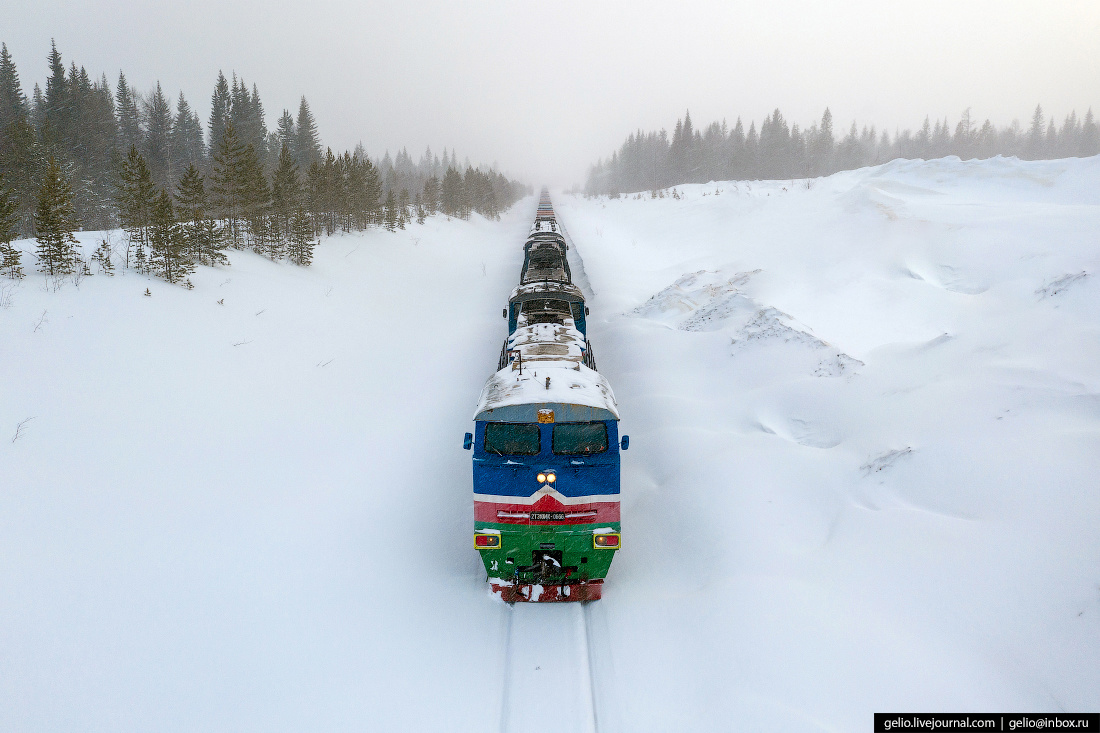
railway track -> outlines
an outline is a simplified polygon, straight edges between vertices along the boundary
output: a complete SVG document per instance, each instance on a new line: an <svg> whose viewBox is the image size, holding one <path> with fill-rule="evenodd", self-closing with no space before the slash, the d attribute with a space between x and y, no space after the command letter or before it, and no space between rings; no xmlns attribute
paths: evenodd
<svg viewBox="0 0 1100 733"><path fill-rule="evenodd" d="M540 604L517 603L505 610L508 615L504 641L505 655L500 727L501 733L613 733L620 730L618 705L611 682L614 676L607 636L606 619L598 603L578 604L574 603Z"/></svg>
<svg viewBox="0 0 1100 733"><path fill-rule="evenodd" d="M583 608L578 604L570 603L542 605L518 603L510 608L501 715L501 733L531 733L573 731L580 733L600 732L588 630Z"/></svg>

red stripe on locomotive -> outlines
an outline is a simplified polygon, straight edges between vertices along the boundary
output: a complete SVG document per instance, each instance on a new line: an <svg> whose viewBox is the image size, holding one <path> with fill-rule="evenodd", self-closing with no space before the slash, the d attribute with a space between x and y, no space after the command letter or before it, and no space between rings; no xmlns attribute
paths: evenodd
<svg viewBox="0 0 1100 733"><path fill-rule="evenodd" d="M544 496L533 504L520 504L479 501L474 502L475 521L493 523L532 525L560 525L620 522L620 503L616 501L565 505L548 496ZM561 518L531 519L531 514L544 515L562 515Z"/></svg>

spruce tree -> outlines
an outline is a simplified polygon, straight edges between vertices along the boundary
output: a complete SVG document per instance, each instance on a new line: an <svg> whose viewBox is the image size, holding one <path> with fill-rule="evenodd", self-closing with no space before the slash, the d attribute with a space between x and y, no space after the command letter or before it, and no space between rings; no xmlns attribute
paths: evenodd
<svg viewBox="0 0 1100 733"><path fill-rule="evenodd" d="M1090 106L1087 112L1083 123L1080 139L1079 156L1086 157L1100 153L1100 130L1094 119L1093 112Z"/></svg>
<svg viewBox="0 0 1100 733"><path fill-rule="evenodd" d="M345 151L344 155L334 159L332 172L334 197L334 209L337 225L346 232L350 231L353 217L351 187L356 184L357 174L357 166L349 152Z"/></svg>
<svg viewBox="0 0 1100 733"><path fill-rule="evenodd" d="M86 86L86 75L81 68L80 133L77 153L80 181L76 199L78 215L84 227L105 229L117 226L113 197L115 182L115 167L120 156L118 145L119 134L110 84L104 74L96 83Z"/></svg>
<svg viewBox="0 0 1100 733"><path fill-rule="evenodd" d="M292 156L296 159L295 152L297 141L297 133L293 116L291 115L289 111L284 109L282 115L278 120L275 132L278 142L280 152L284 145L288 147Z"/></svg>
<svg viewBox="0 0 1100 733"><path fill-rule="evenodd" d="M6 44L0 44L0 135L4 134L12 124L27 118L28 111L26 98L22 91L17 71Z"/></svg>
<svg viewBox="0 0 1100 733"><path fill-rule="evenodd" d="M5 172L10 195L16 200L15 227L17 232L29 234L43 160L40 151L39 138L31 121L31 108L22 90L16 69L5 45L0 50L0 170Z"/></svg>
<svg viewBox="0 0 1100 733"><path fill-rule="evenodd" d="M292 155L288 143L283 143L272 182L272 210L279 238L289 237L291 218L298 209L301 195L301 187L298 171L298 167Z"/></svg>
<svg viewBox="0 0 1100 733"><path fill-rule="evenodd" d="M258 152L252 144L248 144L241 155L237 176L241 189L241 215L248 225L248 231L253 249L258 252L266 252L269 248L271 238L268 226L268 213L271 201L271 193Z"/></svg>
<svg viewBox="0 0 1100 733"><path fill-rule="evenodd" d="M462 175L453 167L449 167L444 176L441 188L441 205L443 213L449 216L463 217L465 207L465 194Z"/></svg>
<svg viewBox="0 0 1100 733"><path fill-rule="evenodd" d="M229 85L223 73L219 71L211 101L211 111L208 123L209 136L208 142L212 157L222 144L227 125L230 121L229 110L231 102Z"/></svg>
<svg viewBox="0 0 1100 733"><path fill-rule="evenodd" d="M21 251L10 244L16 235L17 211L16 202L10 189L6 187L2 175L0 175L0 272L14 279L19 279L23 277L23 272L21 264Z"/></svg>
<svg viewBox="0 0 1100 733"><path fill-rule="evenodd" d="M169 282L179 282L194 270L194 265L189 255L187 244L175 216L171 196L161 189L154 200L149 235L150 253L149 266L151 270Z"/></svg>
<svg viewBox="0 0 1100 733"><path fill-rule="evenodd" d="M343 177L337 160L330 147L327 151L323 166L323 216L325 231L328 235L334 234L338 226L338 213L341 209L343 186Z"/></svg>
<svg viewBox="0 0 1100 733"><path fill-rule="evenodd" d="M378 170L369 159L364 156L363 160L362 209L364 213L366 223L378 224L381 219L382 183Z"/></svg>
<svg viewBox="0 0 1100 733"><path fill-rule="evenodd" d="M130 253L132 246L139 253L141 262L145 259L144 250L148 243L148 228L151 221L155 190L150 171L144 159L135 146L131 146L129 153L121 165L119 174L120 180L116 195L120 221L128 236L125 259L125 266L130 267Z"/></svg>
<svg viewBox="0 0 1100 733"><path fill-rule="evenodd" d="M250 102L250 120L253 131L252 139L245 139L245 142L253 144L263 166L268 167L269 153L267 148L268 140L268 131L266 125L266 117L256 84L254 82Z"/></svg>
<svg viewBox="0 0 1100 733"><path fill-rule="evenodd" d="M1058 134L1053 117L1049 122L1043 148L1043 158L1049 158L1062 157L1058 155L1058 142L1059 144Z"/></svg>
<svg viewBox="0 0 1100 733"><path fill-rule="evenodd" d="M235 248L241 247L243 232L240 221L245 201L245 187L247 183L242 173L244 166L245 149L238 140L234 126L231 122L227 122L217 147L212 154L213 168L211 176L211 193L212 203L225 221L230 243Z"/></svg>
<svg viewBox="0 0 1100 733"><path fill-rule="evenodd" d="M423 199L425 208L428 214L433 214L439 212L440 181L434 174L425 181L423 189Z"/></svg>
<svg viewBox="0 0 1100 733"><path fill-rule="evenodd" d="M314 161L309 167L306 178L308 208L315 234L319 234L322 228L322 219L325 208L326 188L326 179L324 168L318 161Z"/></svg>
<svg viewBox="0 0 1100 733"><path fill-rule="evenodd" d="M134 259L134 269L140 273L147 273L149 264L144 245L139 243L136 248Z"/></svg>
<svg viewBox="0 0 1100 733"><path fill-rule="evenodd" d="M258 90L254 84L251 96L243 78L238 79L234 72L229 97L229 120L233 125L241 145L245 147L252 145L260 161L264 162L266 155L267 132L262 105L259 98Z"/></svg>
<svg viewBox="0 0 1100 733"><path fill-rule="evenodd" d="M67 148L70 136L71 120L68 89L70 80L66 78L66 72L62 59L55 42L51 40L51 51L48 57L48 63L50 70L42 106L36 105L36 110L41 117L40 130L45 129L47 142Z"/></svg>
<svg viewBox="0 0 1100 733"><path fill-rule="evenodd" d="M103 239L93 254L91 259L98 264L101 274L105 274L112 277L114 273L114 268L111 249L107 239Z"/></svg>
<svg viewBox="0 0 1100 733"><path fill-rule="evenodd" d="M208 265L227 264L228 260L222 249L223 237L214 220L209 213L210 209L204 183L204 178L195 166L191 164L181 177L177 187L177 218L181 221L182 234L189 256L197 262Z"/></svg>
<svg viewBox="0 0 1100 733"><path fill-rule="evenodd" d="M410 202L408 189L403 188L398 199L398 212L397 225L399 229L404 229L409 220L409 208Z"/></svg>
<svg viewBox="0 0 1100 733"><path fill-rule="evenodd" d="M916 148L916 157L927 159L931 158L932 135L932 129L928 115L926 116L920 129L915 138Z"/></svg>
<svg viewBox="0 0 1100 733"><path fill-rule="evenodd" d="M191 165L200 166L204 164L205 155L202 126L197 116L192 109L181 91L177 101L176 114L172 122L170 137L170 149L173 175L178 178Z"/></svg>
<svg viewBox="0 0 1100 733"><path fill-rule="evenodd" d="M135 96L123 73L120 71L115 97L115 105L119 134L119 150L128 150L132 147L142 145L142 135L139 112L137 106Z"/></svg>
<svg viewBox="0 0 1100 733"><path fill-rule="evenodd" d="M316 123L305 96L302 95L296 124L297 136L297 144L294 153L296 154L299 170L308 170L312 163L321 160L321 150Z"/></svg>
<svg viewBox="0 0 1100 733"><path fill-rule="evenodd" d="M365 152L361 158L359 151L353 156L349 156L346 152L344 157L345 171L346 202L348 209L347 213L348 225L359 229L364 229L369 216L368 207L366 199L366 169Z"/></svg>
<svg viewBox="0 0 1100 733"><path fill-rule="evenodd" d="M35 226L38 245L36 251L40 271L52 276L73 273L78 263L78 242L73 233L78 227L73 201L73 190L56 158L50 157L47 163L35 213Z"/></svg>
<svg viewBox="0 0 1100 733"><path fill-rule="evenodd" d="M1025 150L1025 158L1031 160L1039 159L1044 152L1045 120L1041 105L1037 105L1033 114L1030 128L1028 134Z"/></svg>
<svg viewBox="0 0 1100 733"><path fill-rule="evenodd" d="M173 186L173 172L171 166L170 140L172 124L170 108L158 81L152 96L145 106L146 130L144 140L143 153L155 184L161 187Z"/></svg>
<svg viewBox="0 0 1100 733"><path fill-rule="evenodd" d="M384 224L386 229L390 231L395 231L398 221L397 210L397 202L394 192L391 188L387 194L384 207Z"/></svg>
<svg viewBox="0 0 1100 733"><path fill-rule="evenodd" d="M303 207L299 207L292 216L290 235L287 250L287 255L291 262L301 266L307 266L311 263L315 244L313 237L314 233L313 225L308 215Z"/></svg>

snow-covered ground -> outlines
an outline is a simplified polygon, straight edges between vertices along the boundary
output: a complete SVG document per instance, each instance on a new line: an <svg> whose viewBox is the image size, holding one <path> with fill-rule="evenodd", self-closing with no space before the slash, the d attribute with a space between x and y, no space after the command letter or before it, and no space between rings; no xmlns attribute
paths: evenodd
<svg viewBox="0 0 1100 733"><path fill-rule="evenodd" d="M633 441L624 472L623 549L603 600L619 688L629 691L629 730L866 730L875 711L1096 711L1100 704L1100 158L1030 163L1002 159L965 163L952 158L928 162L899 161L822 180L687 186L684 199L585 201L559 197L557 207L582 257L599 320L591 335Z"/></svg>
<svg viewBox="0 0 1100 733"><path fill-rule="evenodd" d="M557 607L510 608L490 597L471 540L470 468L461 440L505 335L500 309L518 278L522 244L536 204L528 198L497 222L429 220L423 227L326 239L306 270L235 252L232 268L199 269L192 292L133 274L90 277L52 292L37 275L4 292L0 310L0 731L479 730L553 725L539 713L589 679L599 730L869 730L873 711L1096 711L1100 696L1100 158L1064 161L898 162L820 180L687 186L682 199L554 200L580 257L574 272L591 293L590 336L633 443L624 457L622 549L599 602L578 613Z"/></svg>
<svg viewBox="0 0 1100 733"><path fill-rule="evenodd" d="M501 704L499 657L506 615L487 593L482 566L473 548L470 454L460 448L485 378L494 370L505 329L499 312L517 278L534 205L527 201L498 222L432 220L394 234L381 231L324 239L313 267L301 268L237 252L230 268L199 268L192 291L133 274L111 278L97 275L46 293L41 275L27 276L0 317L0 731L289 731L474 729ZM20 438L12 442L17 423L29 417Z"/></svg>

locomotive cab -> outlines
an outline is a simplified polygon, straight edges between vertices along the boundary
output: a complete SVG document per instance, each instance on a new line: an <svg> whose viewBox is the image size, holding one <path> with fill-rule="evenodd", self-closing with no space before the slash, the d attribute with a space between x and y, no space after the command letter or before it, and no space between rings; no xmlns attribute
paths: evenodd
<svg viewBox="0 0 1100 733"><path fill-rule="evenodd" d="M521 416L508 409L500 410L502 419L477 420L472 438L475 503L475 546L480 552L489 579L507 600L548 600L544 598L508 598L508 594L551 592L560 596L549 600L592 600L599 597L603 582L619 544L619 444L617 419L604 411L572 405L538 404L536 420L514 421ZM557 414L567 418L557 422Z"/></svg>

